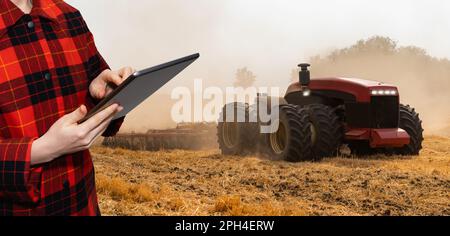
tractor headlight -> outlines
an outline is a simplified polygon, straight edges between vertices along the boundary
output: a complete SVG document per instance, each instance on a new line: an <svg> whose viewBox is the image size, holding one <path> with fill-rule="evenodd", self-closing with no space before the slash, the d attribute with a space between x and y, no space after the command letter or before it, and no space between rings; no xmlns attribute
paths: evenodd
<svg viewBox="0 0 450 236"><path fill-rule="evenodd" d="M389 89L385 90L379 89L375 90L373 90L371 91L371 95L376 96L393 96L397 95L397 90Z"/></svg>
<svg viewBox="0 0 450 236"><path fill-rule="evenodd" d="M310 96L311 94L311 90L307 89L306 88L303 92L303 96L306 97Z"/></svg>

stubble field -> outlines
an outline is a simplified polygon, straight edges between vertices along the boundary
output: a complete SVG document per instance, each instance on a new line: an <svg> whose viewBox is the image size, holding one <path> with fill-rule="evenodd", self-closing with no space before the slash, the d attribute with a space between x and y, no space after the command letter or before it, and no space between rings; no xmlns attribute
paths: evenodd
<svg viewBox="0 0 450 236"><path fill-rule="evenodd" d="M185 151L181 150L152 152L145 152L97 147L92 150L95 165L100 207L103 215L305 215L450 215L450 138L430 136L425 139L424 148L420 157L376 156L362 158L348 157L339 157L326 159L319 163L290 163L279 161L273 161L258 157L245 157L221 156L218 150L198 151Z"/></svg>

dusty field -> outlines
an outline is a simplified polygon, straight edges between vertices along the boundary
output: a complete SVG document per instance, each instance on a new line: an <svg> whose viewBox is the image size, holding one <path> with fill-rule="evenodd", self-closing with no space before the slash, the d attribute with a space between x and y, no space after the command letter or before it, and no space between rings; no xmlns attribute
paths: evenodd
<svg viewBox="0 0 450 236"><path fill-rule="evenodd" d="M97 172L97 184L100 204L103 215L450 215L450 139L435 136L426 138L424 151L419 158L375 156L362 159L347 157L327 159L320 163L288 163L271 161L254 157L239 157L223 156L214 150L201 152L181 151L139 152L99 147L92 149Z"/></svg>

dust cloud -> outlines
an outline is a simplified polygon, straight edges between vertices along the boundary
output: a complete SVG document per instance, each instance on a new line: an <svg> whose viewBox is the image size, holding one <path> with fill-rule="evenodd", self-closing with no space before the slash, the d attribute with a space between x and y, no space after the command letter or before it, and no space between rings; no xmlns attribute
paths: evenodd
<svg viewBox="0 0 450 236"><path fill-rule="evenodd" d="M385 37L373 37L366 40L362 40L351 46L346 48L332 51L324 57L316 56L311 59L313 76L319 77L336 76L354 78L360 78L385 82L398 86L402 103L410 105L415 108L420 115L424 123L425 130L427 134L447 134L450 130L450 95L449 91L450 87L450 61L447 59L441 59L432 57L423 49L412 46L407 46L399 47L396 42L389 38Z"/></svg>
<svg viewBox="0 0 450 236"><path fill-rule="evenodd" d="M378 80L399 85L403 102L413 105L421 113L427 131L439 131L450 122L448 112L449 64L447 59L439 59L433 57L450 58L450 35L448 31L450 19L450 2L444 0L424 1L420 0L402 1L363 1L359 0L337 1L318 0L309 2L288 0L273 1L269 0L224 0L220 1L198 0L194 1L172 0L135 1L117 0L98 0L94 1L66 0L80 10L94 35L97 46L112 68L131 66L141 69L193 53L200 52L202 56L199 60L128 116L122 132L143 132L151 128L161 129L172 128L176 125L170 118L170 110L175 101L169 100L172 89L178 86L192 86L193 79L203 79L205 86L217 86L222 88L233 84L235 72L239 68L248 67L256 76L256 86L278 86L282 90L289 86L291 70L300 62L310 61L313 65L312 70L314 76L342 76ZM386 35L398 41L398 46L387 52L382 47L363 51L330 55L323 51L338 52L342 48L347 48L360 39L367 39L374 35ZM310 56L322 54L322 59Z"/></svg>
<svg viewBox="0 0 450 236"><path fill-rule="evenodd" d="M412 46L397 46L396 42L390 38L377 36L362 40L346 48L334 50L322 56L312 56L309 60L312 65L311 69L313 77L340 77L359 78L380 81L398 86L402 103L411 105L420 113L427 134L433 134L446 135L450 133L450 95L449 91L450 85L450 61L446 59L440 59L432 57L423 49ZM177 125L172 120L170 114L172 106L176 101L170 99L170 94L158 93L149 99L128 117L122 132L144 132L149 129L159 129L172 128ZM230 85L216 80L215 86L223 87ZM287 80L280 82L280 87L284 85ZM231 76L230 81L236 79Z"/></svg>

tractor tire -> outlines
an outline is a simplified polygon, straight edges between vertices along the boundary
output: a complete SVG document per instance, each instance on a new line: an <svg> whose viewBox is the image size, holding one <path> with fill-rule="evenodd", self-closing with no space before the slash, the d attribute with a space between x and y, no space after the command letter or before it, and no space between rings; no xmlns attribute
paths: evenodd
<svg viewBox="0 0 450 236"><path fill-rule="evenodd" d="M305 107L309 115L310 124L312 135L312 144L313 152L315 156L315 160L320 160L325 157L332 157L337 155L343 140L344 132L343 123L341 122L339 117L331 107L325 105L319 104L313 104Z"/></svg>
<svg viewBox="0 0 450 236"><path fill-rule="evenodd" d="M301 109L295 105L279 105L279 126L277 131L271 134L266 134L264 139L266 149L265 153L269 155L272 159L279 160L283 160L291 162L310 161L314 160L311 143L311 131L308 113L305 109Z"/></svg>
<svg viewBox="0 0 450 236"><path fill-rule="evenodd" d="M218 122L217 132L218 140L219 147L223 155L245 155L248 153L249 145L251 148L253 140L249 140L248 131L249 127L248 118L249 111L248 104L238 103L231 103L224 106L220 115L221 118ZM230 119L227 119L227 110L230 109L234 109L234 117L228 117ZM245 117L245 122L238 122L237 117Z"/></svg>
<svg viewBox="0 0 450 236"><path fill-rule="evenodd" d="M408 155L415 156L419 155L420 151L422 148L422 143L424 139L423 136L423 132L424 130L422 126L422 122L420 118L418 113L416 113L415 109L409 106L410 105L406 105L400 104L400 114L399 127L404 130L409 134L410 138L410 143L401 148L394 149L395 154L402 155Z"/></svg>
<svg viewBox="0 0 450 236"><path fill-rule="evenodd" d="M245 124L244 129L247 135L246 136L247 146L246 150L251 153L248 154L256 154L260 152L261 137L262 137L259 118L257 105L253 105L248 107L248 116L249 122Z"/></svg>

